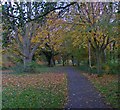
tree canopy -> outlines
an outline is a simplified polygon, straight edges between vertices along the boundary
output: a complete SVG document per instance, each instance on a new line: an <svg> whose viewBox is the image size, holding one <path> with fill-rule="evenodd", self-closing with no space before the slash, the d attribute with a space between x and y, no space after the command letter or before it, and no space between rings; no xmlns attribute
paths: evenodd
<svg viewBox="0 0 120 110"><path fill-rule="evenodd" d="M58 54L61 60L61 57L63 64L71 59L73 65L80 65L83 60L83 62L87 61L90 69L94 65L96 65L98 74L102 69L102 64L111 61L118 62L120 54L119 48L119 44L118 40L119 32L118 30L119 26L119 2L80 2L21 2L7 2L2 5L2 17L3 23L2 21L3 29L3 51L7 51L11 52L13 56L20 55L19 59L21 59L24 66L26 68L28 64L32 61L33 57L37 52L45 55L49 66L55 65L55 58ZM37 57L38 53L35 57Z"/></svg>

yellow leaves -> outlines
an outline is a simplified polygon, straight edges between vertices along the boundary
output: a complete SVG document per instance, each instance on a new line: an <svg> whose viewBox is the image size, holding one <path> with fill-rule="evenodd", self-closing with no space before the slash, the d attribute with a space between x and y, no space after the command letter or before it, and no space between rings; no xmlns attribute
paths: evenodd
<svg viewBox="0 0 120 110"><path fill-rule="evenodd" d="M46 30L41 30L43 31L39 31L36 36L32 38L31 42L35 43L43 41L45 41L45 40L48 35L48 31Z"/></svg>
<svg viewBox="0 0 120 110"><path fill-rule="evenodd" d="M18 33L18 37L21 43L22 42L23 42L22 36L19 34Z"/></svg>
<svg viewBox="0 0 120 110"><path fill-rule="evenodd" d="M31 42L35 43L39 41L38 38L39 37L36 37L32 39Z"/></svg>
<svg viewBox="0 0 120 110"><path fill-rule="evenodd" d="M42 43L41 47L42 46L46 43L49 42L49 45L55 48L56 51L59 47L60 42L62 42L63 32L63 25L64 27L63 22L65 22L61 19L58 19L57 16L57 14L52 12L53 13L48 14L46 23L39 29L38 28L38 32L37 34L32 40L33 43L40 42Z"/></svg>
<svg viewBox="0 0 120 110"><path fill-rule="evenodd" d="M88 36L93 40L94 40L94 37L98 43L101 44L105 41L106 43L106 39L104 39L104 32L102 30L98 30L96 31L92 30L89 34L88 32ZM107 36L106 34L105 36Z"/></svg>
<svg viewBox="0 0 120 110"><path fill-rule="evenodd" d="M48 21L47 19L47 24L50 25L53 23L53 20L49 19Z"/></svg>
<svg viewBox="0 0 120 110"><path fill-rule="evenodd" d="M83 26L78 25L80 26L76 26L74 30L71 32L72 38L72 43L73 47L77 47L83 43L85 43L87 40L86 31L85 33L86 26L82 25Z"/></svg>
<svg viewBox="0 0 120 110"><path fill-rule="evenodd" d="M63 22L65 22L61 19L56 18L56 16L52 16L51 14L46 17L48 17L47 21L44 26L43 26L39 29L37 34L32 40L33 43L40 42L42 41L42 45L41 45L42 47L45 43L49 42L49 45L56 50L58 50L62 41L63 41L64 33L65 32L64 29L65 29L64 26Z"/></svg>

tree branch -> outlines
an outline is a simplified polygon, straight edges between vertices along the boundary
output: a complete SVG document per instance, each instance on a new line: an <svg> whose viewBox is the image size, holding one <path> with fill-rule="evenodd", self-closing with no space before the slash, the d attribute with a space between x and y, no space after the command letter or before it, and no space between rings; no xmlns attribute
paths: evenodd
<svg viewBox="0 0 120 110"><path fill-rule="evenodd" d="M88 38L88 41L93 49L95 50L95 48L92 43L90 38L89 40Z"/></svg>
<svg viewBox="0 0 120 110"><path fill-rule="evenodd" d="M36 50L40 45L42 43L37 43L33 48L30 54L31 58L33 56Z"/></svg>

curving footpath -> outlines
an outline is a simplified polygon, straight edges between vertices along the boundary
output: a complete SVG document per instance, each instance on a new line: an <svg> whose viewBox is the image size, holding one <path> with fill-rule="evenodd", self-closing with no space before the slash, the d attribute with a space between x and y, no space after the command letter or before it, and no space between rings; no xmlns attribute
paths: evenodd
<svg viewBox="0 0 120 110"><path fill-rule="evenodd" d="M64 69L66 71L68 79L68 102L65 107L65 108L69 109L70 108L110 108L110 107L106 105L108 104L105 104L103 99L102 97L96 90L90 82L90 81L87 80L87 78L80 74L78 70L77 72L74 68L68 67Z"/></svg>

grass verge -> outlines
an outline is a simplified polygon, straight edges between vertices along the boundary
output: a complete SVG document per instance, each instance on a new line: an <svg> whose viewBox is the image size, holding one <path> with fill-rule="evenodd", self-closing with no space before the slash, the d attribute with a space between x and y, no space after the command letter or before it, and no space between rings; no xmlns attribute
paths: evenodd
<svg viewBox="0 0 120 110"><path fill-rule="evenodd" d="M65 104L67 99L67 84L66 75L64 74L46 73L44 74L38 74L22 75L4 74L2 80L3 85L2 98L2 108L60 108L64 107Z"/></svg>
<svg viewBox="0 0 120 110"><path fill-rule="evenodd" d="M96 88L102 95L105 99L107 103L107 104L112 105L110 106L114 108L118 108L120 107L118 102L119 98L119 94L120 92L118 88L118 76L116 75L105 74L99 77L98 75L94 74L91 75L87 73L83 73L93 84Z"/></svg>

